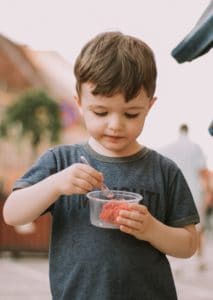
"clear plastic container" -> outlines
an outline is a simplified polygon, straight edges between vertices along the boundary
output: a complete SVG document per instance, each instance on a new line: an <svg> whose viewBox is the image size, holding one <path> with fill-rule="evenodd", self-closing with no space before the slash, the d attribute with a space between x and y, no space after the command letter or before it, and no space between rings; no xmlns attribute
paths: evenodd
<svg viewBox="0 0 213 300"><path fill-rule="evenodd" d="M128 209L128 203L138 203L143 198L140 194L129 192L112 190L114 196L113 199L109 199L104 195L102 191L93 191L86 194L89 200L90 212L90 219L92 225L99 227L104 228L108 228L115 229L120 227L116 223L116 219L118 215L119 210L124 209Z"/></svg>

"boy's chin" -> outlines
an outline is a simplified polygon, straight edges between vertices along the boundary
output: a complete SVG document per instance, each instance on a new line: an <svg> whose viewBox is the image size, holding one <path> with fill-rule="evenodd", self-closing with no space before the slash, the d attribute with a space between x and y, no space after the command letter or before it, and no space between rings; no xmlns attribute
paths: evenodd
<svg viewBox="0 0 213 300"><path fill-rule="evenodd" d="M112 143L104 143L102 144L101 145L101 150L103 155L107 156L116 157L129 156L137 152L140 149L124 144L126 145L120 145Z"/></svg>

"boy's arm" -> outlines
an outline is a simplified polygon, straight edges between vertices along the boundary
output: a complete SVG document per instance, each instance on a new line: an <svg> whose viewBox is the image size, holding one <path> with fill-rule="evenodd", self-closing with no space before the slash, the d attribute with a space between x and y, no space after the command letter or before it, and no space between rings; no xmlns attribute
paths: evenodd
<svg viewBox="0 0 213 300"><path fill-rule="evenodd" d="M13 191L7 199L4 206L3 211L3 215L5 222L9 225L22 225L30 222L36 219L52 204L53 204L60 195L59 191L57 189L57 183L55 185L56 175L51 175L51 176L31 186Z"/></svg>
<svg viewBox="0 0 213 300"><path fill-rule="evenodd" d="M146 207L142 205L132 204L131 206L133 210L131 211L123 210L121 211L117 220L120 225L120 230L127 233L132 235L139 239L144 240L148 242L154 247L160 251L168 255L176 257L183 258L191 257L195 252L197 248L197 233L195 225L191 224L184 227L172 227L164 224L155 218L151 215Z"/></svg>
<svg viewBox="0 0 213 300"><path fill-rule="evenodd" d="M194 254L197 249L198 243L197 237L197 233L195 225L191 224L184 227L174 227L168 226L162 223L155 219L155 225L153 228L153 234L151 235L149 240L150 244L162 252L168 255L180 258L186 258L190 257Z"/></svg>
<svg viewBox="0 0 213 300"><path fill-rule="evenodd" d="M7 199L3 209L3 215L5 222L9 225L22 225L32 221L39 217L42 213L58 199L61 195L84 194L93 189L101 186L103 179L102 174L90 166L84 164L76 163L69 167L42 180L35 184L25 188L13 191Z"/></svg>

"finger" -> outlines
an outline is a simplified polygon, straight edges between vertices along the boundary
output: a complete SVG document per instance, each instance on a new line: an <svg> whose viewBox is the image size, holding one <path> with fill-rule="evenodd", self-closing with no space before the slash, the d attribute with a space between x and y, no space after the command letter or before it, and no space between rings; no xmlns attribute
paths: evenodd
<svg viewBox="0 0 213 300"><path fill-rule="evenodd" d="M91 191L93 188L94 187L92 183L85 180L81 178L76 178L75 182L73 184L76 189L78 189L82 190L86 192Z"/></svg>
<svg viewBox="0 0 213 300"><path fill-rule="evenodd" d="M127 227L137 231L140 230L141 226L142 226L142 222L137 221L137 220L125 218L118 216L116 220L119 225Z"/></svg>
<svg viewBox="0 0 213 300"><path fill-rule="evenodd" d="M141 213L142 214L147 214L148 212L148 210L146 206L141 204L129 204L129 207L133 210L135 210Z"/></svg>
<svg viewBox="0 0 213 300"><path fill-rule="evenodd" d="M82 187L77 186L73 186L73 189L76 194L85 194L89 192L90 190L85 189Z"/></svg>
<svg viewBox="0 0 213 300"><path fill-rule="evenodd" d="M144 214L139 213L141 212L136 211L120 210L119 212L119 216L125 218L126 218L140 222L143 222Z"/></svg>
<svg viewBox="0 0 213 300"><path fill-rule="evenodd" d="M124 225L121 225L120 228L121 231L134 236L137 237L139 233L139 231L135 229L128 227Z"/></svg>
<svg viewBox="0 0 213 300"><path fill-rule="evenodd" d="M97 182L103 182L103 174L92 167L88 165L83 164L79 164L82 166L80 166L80 170L87 174L89 179L90 177L94 178Z"/></svg>
<svg viewBox="0 0 213 300"><path fill-rule="evenodd" d="M80 168L76 174L76 178L78 179L82 179L92 185L92 187L100 187L102 184L102 174L98 174L100 175L98 177L96 173L100 173L93 169L87 170L87 165L85 169L83 165L83 168ZM91 168L90 166L89 168Z"/></svg>

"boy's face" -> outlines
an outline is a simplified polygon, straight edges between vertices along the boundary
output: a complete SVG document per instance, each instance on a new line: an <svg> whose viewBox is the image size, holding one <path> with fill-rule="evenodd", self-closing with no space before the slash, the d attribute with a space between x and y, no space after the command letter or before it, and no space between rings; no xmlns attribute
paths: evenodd
<svg viewBox="0 0 213 300"><path fill-rule="evenodd" d="M84 119L86 127L90 136L89 142L93 149L104 155L111 156L127 156L135 153L141 148L136 139L142 131L146 117L156 98L149 99L143 89L139 95L127 103L121 93L113 95L115 96L108 97L100 95L93 95L92 91L94 87L91 83L84 83L81 88L81 96L78 100Z"/></svg>

